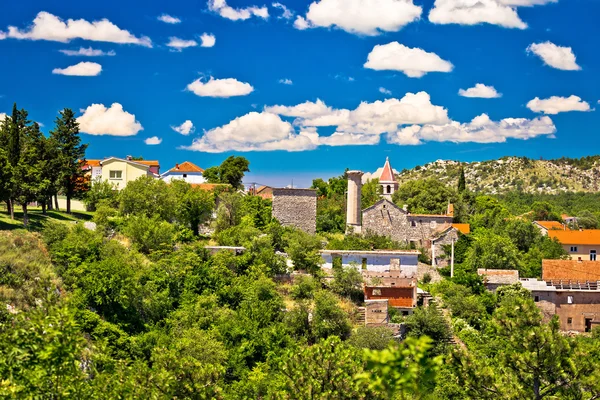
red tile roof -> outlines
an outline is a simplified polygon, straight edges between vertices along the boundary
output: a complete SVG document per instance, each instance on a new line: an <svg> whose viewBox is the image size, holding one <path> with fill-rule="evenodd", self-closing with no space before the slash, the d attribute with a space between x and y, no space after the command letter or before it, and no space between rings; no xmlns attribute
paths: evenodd
<svg viewBox="0 0 600 400"><path fill-rule="evenodd" d="M187 161L184 162L180 164L175 164L177 165L168 171L171 172L179 172L183 173L190 172L198 172L203 173L204 171L205 170L192 163Z"/></svg>
<svg viewBox="0 0 600 400"><path fill-rule="evenodd" d="M379 179L379 182L382 183L395 182L394 174L389 161L389 158L386 158L386 161L384 165L383 170Z"/></svg>
<svg viewBox="0 0 600 400"><path fill-rule="evenodd" d="M590 229L590 230L548 230L548 237L555 238L564 245L600 245L600 230L596 229L595 230Z"/></svg>
<svg viewBox="0 0 600 400"><path fill-rule="evenodd" d="M542 280L549 281L553 281L557 280L582 282L589 281L600 281L600 261L557 260L552 260L544 259L542 262Z"/></svg>
<svg viewBox="0 0 600 400"><path fill-rule="evenodd" d="M201 184L192 184L190 185L194 188L198 188L202 190L211 191L218 187L228 187L231 185L225 184L217 184L207 183L203 183Z"/></svg>
<svg viewBox="0 0 600 400"><path fill-rule="evenodd" d="M86 164L84 165L91 167L98 167L102 164L100 164L101 160L86 160Z"/></svg>
<svg viewBox="0 0 600 400"><path fill-rule="evenodd" d="M128 160L134 162L148 166L153 167L158 167L160 166L159 161L155 160Z"/></svg>

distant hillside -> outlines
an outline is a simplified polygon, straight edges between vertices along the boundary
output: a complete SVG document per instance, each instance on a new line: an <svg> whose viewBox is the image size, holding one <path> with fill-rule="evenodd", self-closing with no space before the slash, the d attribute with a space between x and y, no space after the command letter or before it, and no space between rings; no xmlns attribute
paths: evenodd
<svg viewBox="0 0 600 400"><path fill-rule="evenodd" d="M577 159L564 158L553 160L535 160L523 157L506 157L496 160L469 163L463 162L440 160L410 169L401 171L397 178L401 184L410 180L434 177L451 186L457 186L460 166L464 167L467 186L473 191L491 194L500 194L514 190L518 190L529 193L544 193L551 194L568 191L596 192L600 191L600 156L590 156Z"/></svg>

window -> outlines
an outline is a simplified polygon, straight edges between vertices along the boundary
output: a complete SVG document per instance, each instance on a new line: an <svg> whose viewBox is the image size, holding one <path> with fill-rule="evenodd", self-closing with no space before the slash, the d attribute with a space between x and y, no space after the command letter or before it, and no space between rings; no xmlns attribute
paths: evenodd
<svg viewBox="0 0 600 400"><path fill-rule="evenodd" d="M387 189L387 194L390 194L391 192L391 186L389 185L387 185L386 191Z"/></svg>
<svg viewBox="0 0 600 400"><path fill-rule="evenodd" d="M183 178L187 178L187 174L183 174Z"/></svg>
<svg viewBox="0 0 600 400"><path fill-rule="evenodd" d="M372 294L374 296L381 296L381 289L373 289Z"/></svg>
<svg viewBox="0 0 600 400"><path fill-rule="evenodd" d="M367 258L362 258L362 270L367 270Z"/></svg>
<svg viewBox="0 0 600 400"><path fill-rule="evenodd" d="M570 316L568 319L567 317L567 322L568 324L572 324L572 319Z"/></svg>
<svg viewBox="0 0 600 400"><path fill-rule="evenodd" d="M577 252L578 249L577 246L571 246L570 248L570 252Z"/></svg>
<svg viewBox="0 0 600 400"><path fill-rule="evenodd" d="M573 296L569 295L568 297L567 295L567 303L569 304L573 304Z"/></svg>
<svg viewBox="0 0 600 400"><path fill-rule="evenodd" d="M109 175L110 179L122 179L122 171L109 171Z"/></svg>
<svg viewBox="0 0 600 400"><path fill-rule="evenodd" d="M596 261L597 257L597 253L596 250L590 250L590 261Z"/></svg>
<svg viewBox="0 0 600 400"><path fill-rule="evenodd" d="M540 301L539 296L534 296L534 302L539 302Z"/></svg>
<svg viewBox="0 0 600 400"><path fill-rule="evenodd" d="M411 227L416 227L417 225L416 221L412 220L414 221L411 221Z"/></svg>

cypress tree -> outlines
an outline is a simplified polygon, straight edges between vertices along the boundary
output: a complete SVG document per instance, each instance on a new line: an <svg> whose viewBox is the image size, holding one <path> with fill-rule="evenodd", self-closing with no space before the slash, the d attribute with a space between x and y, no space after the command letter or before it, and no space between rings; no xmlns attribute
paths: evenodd
<svg viewBox="0 0 600 400"><path fill-rule="evenodd" d="M461 165L459 173L458 186L457 188L459 193L463 193L466 189L466 181L464 171L464 169Z"/></svg>

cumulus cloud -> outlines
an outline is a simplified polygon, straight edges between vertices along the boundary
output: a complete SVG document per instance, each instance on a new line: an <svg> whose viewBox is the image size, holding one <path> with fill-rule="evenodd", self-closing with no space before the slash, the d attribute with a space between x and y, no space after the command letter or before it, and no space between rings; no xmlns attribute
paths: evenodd
<svg viewBox="0 0 600 400"><path fill-rule="evenodd" d="M216 42L216 38L213 34L203 33L200 37L201 43L201 47L212 47L214 46Z"/></svg>
<svg viewBox="0 0 600 400"><path fill-rule="evenodd" d="M491 120L487 114L482 114L468 123L460 123L455 121L442 125L415 125L406 127L394 133L389 133L387 137L388 143L404 145L416 145L428 141L461 143L465 142L486 143L502 143L509 139L517 139L526 140L540 136L544 136L553 138L556 128L550 118L546 116L534 119L516 118L507 118L497 122Z"/></svg>
<svg viewBox="0 0 600 400"><path fill-rule="evenodd" d="M63 49L58 51L68 56L83 56L87 57L110 56L114 56L117 54L112 50L106 52L102 50L97 49L93 49L92 47L85 48L81 47L77 50L73 50Z"/></svg>
<svg viewBox="0 0 600 400"><path fill-rule="evenodd" d="M83 115L77 118L77 122L79 123L81 132L93 135L133 136L143 129L142 125L135 119L135 115L129 113L123 110L123 106L118 103L114 103L108 108L101 104L93 104L82 110Z"/></svg>
<svg viewBox="0 0 600 400"><path fill-rule="evenodd" d="M361 145L377 145L380 141L380 135L364 134L359 134L343 132L336 132L329 136L319 137L319 145L334 146Z"/></svg>
<svg viewBox="0 0 600 400"><path fill-rule="evenodd" d="M297 151L315 149L318 144L318 135L315 129L308 129L296 132L290 123L282 120L278 115L267 112L252 112L237 118L224 125L205 132L202 137L195 139L191 145L184 148L191 150L214 153L230 151L271 151L276 150Z"/></svg>
<svg viewBox="0 0 600 400"><path fill-rule="evenodd" d="M576 62L576 57L573 52L571 47L564 47L558 46L553 43L547 41L542 43L536 43L532 44L527 47L527 52L533 53L541 58L545 64L551 67L562 70L581 70L581 67Z"/></svg>
<svg viewBox="0 0 600 400"><path fill-rule="evenodd" d="M162 143L162 139L157 137L158 136L154 136L144 140L145 144L150 145L158 145Z"/></svg>
<svg viewBox="0 0 600 400"><path fill-rule="evenodd" d="M38 13L32 24L26 29L22 30L13 26L9 26L7 34L0 32L0 39L7 38L34 40L41 40L56 41L65 43L74 39L78 39L125 44L134 44L148 47L152 47L152 43L149 37L136 37L128 31L121 29L110 21L106 19L90 22L83 19L75 20L69 18L66 22L58 17L47 12L41 12Z"/></svg>
<svg viewBox="0 0 600 400"><path fill-rule="evenodd" d="M284 19L288 20L292 18L293 18L294 14L291 10L284 5L278 2L275 2L271 4L274 8L278 8L282 11L281 15L276 18L280 19Z"/></svg>
<svg viewBox="0 0 600 400"><path fill-rule="evenodd" d="M218 97L225 98L237 96L244 96L250 94L254 89L249 83L241 82L233 78L221 79L215 79L211 76L208 82L203 82L202 79L198 79L187 85L187 90L188 90L201 97Z"/></svg>
<svg viewBox="0 0 600 400"><path fill-rule="evenodd" d="M195 47L199 44L194 40L188 40L182 39L175 37L171 37L170 36L169 41L166 45L171 48L175 51L179 51L179 52L186 48L193 47Z"/></svg>
<svg viewBox="0 0 600 400"><path fill-rule="evenodd" d="M165 14L162 15L156 18L159 19L157 20L170 24L176 24L181 23L181 20L179 18L175 17Z"/></svg>
<svg viewBox="0 0 600 400"><path fill-rule="evenodd" d="M62 69L58 68L53 69L52 73L55 74L71 76L96 76L100 74L102 70L102 66L100 64L92 62L82 62Z"/></svg>
<svg viewBox="0 0 600 400"><path fill-rule="evenodd" d="M187 120L178 126L171 126L172 129L177 132L183 135L189 135L189 134L194 132L195 128L191 120Z"/></svg>
<svg viewBox="0 0 600 400"><path fill-rule="evenodd" d="M547 99L539 99L538 96L527 103L527 108L535 112L549 114L553 115L561 112L578 111L590 111L590 105L579 97L574 95L566 97L553 96Z"/></svg>
<svg viewBox="0 0 600 400"><path fill-rule="evenodd" d="M556 3L559 1L557 0L497 0L499 1L499 3L511 6L524 6L526 7L538 5L543 5L551 3Z"/></svg>
<svg viewBox="0 0 600 400"><path fill-rule="evenodd" d="M391 91L383 87L379 87L379 89L378 89L380 93L387 95L391 95L392 93Z"/></svg>
<svg viewBox="0 0 600 400"><path fill-rule="evenodd" d="M298 16L294 24L297 29L304 29L321 27L326 28L335 27L353 34L372 36L378 35L384 32L396 32L406 25L419 19L422 12L422 7L414 5L413 0L319 0L311 3L305 17Z"/></svg>
<svg viewBox="0 0 600 400"><path fill-rule="evenodd" d="M509 1L495 0L436 0L433 8L429 14L429 21L438 24L448 24L475 25L485 23L496 25L508 28L527 29L527 24L520 19L516 9ZM514 0L511 2L522 2L533 3L532 1L524 0Z"/></svg>
<svg viewBox="0 0 600 400"><path fill-rule="evenodd" d="M430 72L451 72L453 69L453 64L442 59L437 54L427 52L419 48L409 48L397 42L392 42L385 45L376 45L369 54L364 67L375 70L390 70L401 71L409 77L415 78L419 78Z"/></svg>
<svg viewBox="0 0 600 400"><path fill-rule="evenodd" d="M458 93L459 95L464 97L479 98L498 98L502 96L502 94L497 92L493 86L486 86L485 84L477 83L474 87L466 89L460 89Z"/></svg>
<svg viewBox="0 0 600 400"><path fill-rule="evenodd" d="M268 10L266 6L259 7L255 6L237 9L228 6L225 0L208 0L208 9L227 19L235 21L240 20L246 20L254 16L264 19L268 19L269 15Z"/></svg>
<svg viewBox="0 0 600 400"><path fill-rule="evenodd" d="M293 106L286 106L278 105L265 107L265 112L277 114L289 117L312 118L332 113L333 109L329 107L321 100L317 98L316 102L312 102L308 101L304 103Z"/></svg>
<svg viewBox="0 0 600 400"><path fill-rule="evenodd" d="M281 84L288 85L293 85L293 81L291 79L285 78L283 79L279 79L279 81L277 81Z"/></svg>

